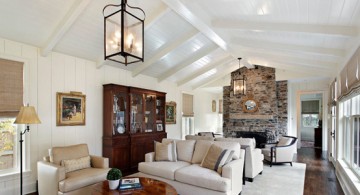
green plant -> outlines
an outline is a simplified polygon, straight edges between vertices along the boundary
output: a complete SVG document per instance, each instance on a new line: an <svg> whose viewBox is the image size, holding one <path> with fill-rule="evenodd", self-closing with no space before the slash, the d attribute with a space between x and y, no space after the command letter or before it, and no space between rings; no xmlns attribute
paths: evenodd
<svg viewBox="0 0 360 195"><path fill-rule="evenodd" d="M117 180L121 178L122 177L122 173L119 169L115 168L112 168L108 171L107 176L107 180Z"/></svg>

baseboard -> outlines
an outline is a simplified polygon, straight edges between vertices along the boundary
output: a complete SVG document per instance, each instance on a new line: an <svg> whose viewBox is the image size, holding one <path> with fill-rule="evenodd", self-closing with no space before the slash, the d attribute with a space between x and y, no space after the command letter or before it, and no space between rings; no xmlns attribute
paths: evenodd
<svg viewBox="0 0 360 195"><path fill-rule="evenodd" d="M17 186L14 182L13 185L9 186L5 186L5 187L0 189L0 194L20 194L20 184L18 185ZM32 183L23 184L23 193L26 194L32 193L37 191L36 188L36 182L32 182Z"/></svg>

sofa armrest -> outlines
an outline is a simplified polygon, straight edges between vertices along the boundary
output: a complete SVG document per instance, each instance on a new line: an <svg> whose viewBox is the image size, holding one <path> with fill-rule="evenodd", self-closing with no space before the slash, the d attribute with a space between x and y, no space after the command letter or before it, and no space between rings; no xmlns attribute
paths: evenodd
<svg viewBox="0 0 360 195"><path fill-rule="evenodd" d="M234 160L222 167L222 177L227 178L229 178L231 181L231 189L232 195L237 195L242 191L243 179L243 174L244 158L239 158L241 159Z"/></svg>
<svg viewBox="0 0 360 195"><path fill-rule="evenodd" d="M91 166L95 168L109 168L109 159L107 158L98 156L90 155L91 161Z"/></svg>
<svg viewBox="0 0 360 195"><path fill-rule="evenodd" d="M37 165L38 171L38 186L39 194L46 194L53 195L58 194L59 185L59 181L61 181L65 179L65 167L61 166L51 163L42 161L38 161Z"/></svg>
<svg viewBox="0 0 360 195"><path fill-rule="evenodd" d="M152 152L145 154L145 162L151 162L155 161L155 152Z"/></svg>

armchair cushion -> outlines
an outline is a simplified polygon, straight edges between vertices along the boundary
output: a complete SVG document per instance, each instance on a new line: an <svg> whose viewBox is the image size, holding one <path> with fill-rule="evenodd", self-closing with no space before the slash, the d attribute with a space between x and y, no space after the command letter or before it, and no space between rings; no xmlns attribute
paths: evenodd
<svg viewBox="0 0 360 195"><path fill-rule="evenodd" d="M50 162L55 164L60 165L61 161L64 160L76 159L79 158L89 156L89 152L88 149L87 144L79 144L77 145L68 146L62 147L53 147L50 151L49 149Z"/></svg>
<svg viewBox="0 0 360 195"><path fill-rule="evenodd" d="M67 173L69 172L78 170L91 167L90 164L90 156L86 156L88 157L77 158L79 159L63 160L61 162L61 166L64 166L65 168L65 172Z"/></svg>

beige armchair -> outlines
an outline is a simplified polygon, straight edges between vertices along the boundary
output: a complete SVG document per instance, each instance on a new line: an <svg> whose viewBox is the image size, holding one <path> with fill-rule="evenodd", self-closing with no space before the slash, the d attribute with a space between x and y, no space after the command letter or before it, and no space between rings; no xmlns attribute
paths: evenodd
<svg viewBox="0 0 360 195"><path fill-rule="evenodd" d="M104 158L102 157L89 155L88 147L87 144L78 144L80 145L75 145L63 147L54 147L48 151L50 156L44 157L44 161L40 161L37 163L38 171L38 189L39 195L76 195L91 194L91 185L102 181L106 180L106 176L109 169L109 162L108 158Z"/></svg>
<svg viewBox="0 0 360 195"><path fill-rule="evenodd" d="M288 136L282 136L277 143L270 144L266 144L264 149L262 149L262 152L264 156L264 159L270 163L270 167L274 164L284 163L288 163L292 166L293 157L296 150L296 145L297 139L296 137Z"/></svg>

